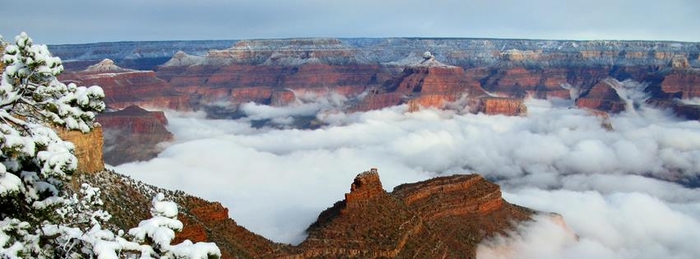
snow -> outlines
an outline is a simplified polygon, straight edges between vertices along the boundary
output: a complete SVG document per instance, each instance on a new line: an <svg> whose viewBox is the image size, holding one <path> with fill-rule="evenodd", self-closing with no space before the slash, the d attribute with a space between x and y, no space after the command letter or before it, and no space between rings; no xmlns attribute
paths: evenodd
<svg viewBox="0 0 700 259"><path fill-rule="evenodd" d="M198 56L190 55L182 51L178 51L172 56L173 57L161 66L164 67L171 67L188 66L199 65L204 63L205 59L206 58L202 56Z"/></svg>
<svg viewBox="0 0 700 259"><path fill-rule="evenodd" d="M77 159L73 152L75 147L72 143L63 141L49 126L89 132L94 124L95 114L104 111L104 91L98 86L85 87L61 83L55 77L64 70L60 59L52 56L45 45L35 45L25 32L15 37L16 45L8 45L2 58L7 66L0 79L0 197L16 196L17 204L8 205L10 212L22 211L27 213L12 216L3 209L0 213L0 258L95 258L110 259L125 255L135 258L136 254L140 254L141 258L206 258L212 255L221 255L214 243L194 243L187 241L171 247L170 242L184 225L177 219L178 211L177 204L166 200L162 193L154 197L151 211L153 218L141 222L139 226L130 230L131 241L122 236L123 230L116 236L111 230L103 229L102 225L112 216L101 208L102 202L99 189L86 184L82 184L78 194L69 195L63 188L69 178L68 174L77 168ZM157 249L143 243L153 241ZM111 61L104 61L104 66L109 66ZM27 222L42 222L39 224L31 224Z"/></svg>
<svg viewBox="0 0 700 259"><path fill-rule="evenodd" d="M87 67L84 71L87 72L117 72L130 71L127 69L125 69L118 66L112 60L108 59L105 59L100 62L96 64Z"/></svg>
<svg viewBox="0 0 700 259"><path fill-rule="evenodd" d="M20 178L13 174L7 173L4 165L0 163L0 198L10 193L15 192L19 192L22 187L22 182ZM1 240L0 244L2 244Z"/></svg>
<svg viewBox="0 0 700 259"><path fill-rule="evenodd" d="M175 218L177 216L178 212L177 204L169 201L165 201L164 194L158 193L154 198L152 203L153 207L151 213L155 216L159 216L171 218Z"/></svg>

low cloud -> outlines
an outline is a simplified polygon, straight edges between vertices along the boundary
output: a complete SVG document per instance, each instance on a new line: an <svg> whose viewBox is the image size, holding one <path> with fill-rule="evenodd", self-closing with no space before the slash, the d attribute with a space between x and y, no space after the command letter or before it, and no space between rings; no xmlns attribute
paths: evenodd
<svg viewBox="0 0 700 259"><path fill-rule="evenodd" d="M622 114L604 118L582 110L568 108L572 103L565 101L528 100L528 117L487 116L482 114L463 114L453 111L424 110L410 114L404 105L381 110L348 114L331 109L310 109L317 113L317 119L329 125L313 130L306 130L251 127L250 119L228 120L207 120L197 116L167 113L176 141L152 161L120 165L116 170L146 182L167 188L178 189L212 200L220 201L230 209L230 216L243 226L272 240L296 244L305 238L304 229L313 222L321 211L342 199L355 175L372 167L378 167L385 189L389 191L398 184L423 180L438 175L477 172L501 184L508 201L543 211L560 213L578 237L578 241L559 232L541 219L519 229L512 237L492 242L539 248L517 253L516 259L526 254L534 258L655 258L683 258L700 253L689 241L700 238L700 191L668 180L696 179L700 173L700 122L675 120L668 112L642 107L634 114ZM249 107L249 115L272 119L307 113L256 105ZM614 126L612 132L601 125L608 122ZM537 244L539 237L555 241Z"/></svg>
<svg viewBox="0 0 700 259"><path fill-rule="evenodd" d="M698 218L686 214L687 210L700 204L697 200L693 203L670 205L655 197L640 193L623 193L603 194L594 191L582 192L564 190L550 191L535 189L528 189L504 194L505 198L518 204L546 211L556 211L562 214L568 226L577 236L572 235L568 230L555 222L550 217L540 216L533 222L525 223L507 237L499 236L482 243L478 249L479 259L524 258L639 258L696 258L700 251L697 241L700 236L700 225Z"/></svg>

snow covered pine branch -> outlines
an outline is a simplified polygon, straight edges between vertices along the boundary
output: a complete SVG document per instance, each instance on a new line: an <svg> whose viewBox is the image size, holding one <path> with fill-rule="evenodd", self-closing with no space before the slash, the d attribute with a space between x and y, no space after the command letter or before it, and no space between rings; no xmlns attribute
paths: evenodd
<svg viewBox="0 0 700 259"><path fill-rule="evenodd" d="M105 109L103 90L99 86L83 87L59 82L56 77L63 71L61 59L52 57L46 45L35 45L25 32L15 37L15 44L7 44L0 36L0 51L4 50L1 60L4 68L0 82L0 258L212 258L220 257L220 250L212 243L193 243L188 240L178 245L170 245L176 230L182 229L182 223L177 220L177 204L165 200L161 193L153 199L152 219L143 221L126 235L121 230L116 234L110 230L102 229L102 225L112 216L100 209L102 205L99 189L83 184L77 194L71 194L64 185L78 166L73 144L62 140L51 127L88 132L92 129L96 115Z"/></svg>

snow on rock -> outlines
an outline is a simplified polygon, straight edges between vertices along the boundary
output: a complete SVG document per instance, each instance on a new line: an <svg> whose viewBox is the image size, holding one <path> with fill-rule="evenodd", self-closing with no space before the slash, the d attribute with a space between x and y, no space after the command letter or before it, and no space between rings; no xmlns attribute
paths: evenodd
<svg viewBox="0 0 700 259"><path fill-rule="evenodd" d="M202 64L205 60L205 57L200 56L190 55L186 53L183 51L179 51L175 53L172 58L161 66L166 67L189 66Z"/></svg>
<svg viewBox="0 0 700 259"><path fill-rule="evenodd" d="M122 68L116 65L113 60L109 59L105 59L100 62L94 65L89 66L85 71L86 72L95 72L99 73L116 72L131 72L136 70L134 70Z"/></svg>

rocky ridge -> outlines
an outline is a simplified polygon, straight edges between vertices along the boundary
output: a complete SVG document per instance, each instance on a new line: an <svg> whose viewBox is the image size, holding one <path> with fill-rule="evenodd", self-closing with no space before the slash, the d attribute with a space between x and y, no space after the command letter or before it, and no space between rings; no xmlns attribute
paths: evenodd
<svg viewBox="0 0 700 259"><path fill-rule="evenodd" d="M297 246L275 243L247 230L228 217L228 210L219 203L206 201L180 192L173 192L138 182L110 171L78 175L77 181L102 187L102 195L107 210L113 215L111 228L118 229L136 225L140 219L146 218L150 199L156 193L161 192L179 204L180 213L177 218L184 223L183 231L177 234L176 241L185 240L215 242L222 251L223 258L405 258L409 257L430 258L475 258L476 245L485 238L507 232L518 222L530 219L534 211L511 204L502 200L499 187L477 175L458 175L441 177L421 182L397 186L392 193L385 192L375 168L356 177L346 198L320 214L316 223L309 227L309 237Z"/></svg>
<svg viewBox="0 0 700 259"><path fill-rule="evenodd" d="M391 193L384 192L376 168L360 174L356 177L346 198L320 214L318 220L309 229L309 237L298 246L288 258L347 257L372 258L476 258L475 249L478 243L485 238L511 229L513 223L529 219L533 211L507 203L502 199L499 187L477 175L459 175L440 177L421 182L397 186Z"/></svg>

